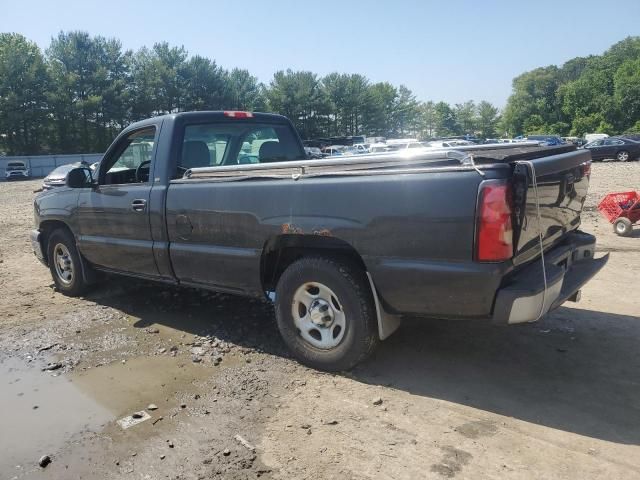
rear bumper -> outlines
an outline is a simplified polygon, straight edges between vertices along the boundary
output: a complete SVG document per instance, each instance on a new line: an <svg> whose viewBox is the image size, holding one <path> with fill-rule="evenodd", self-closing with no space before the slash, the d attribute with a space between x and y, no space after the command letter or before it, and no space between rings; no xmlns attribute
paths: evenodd
<svg viewBox="0 0 640 480"><path fill-rule="evenodd" d="M545 265L547 281L546 292L541 261L534 261L529 265L510 276L497 293L492 319L495 324L512 324L536 321L543 315L556 308L569 299L575 299L580 288L590 280L608 262L608 254L598 259L594 258L596 240L594 236L580 232L573 232L559 245L545 253Z"/></svg>
<svg viewBox="0 0 640 480"><path fill-rule="evenodd" d="M40 239L41 233L37 230L31 230L30 237L33 251L38 260L45 265L47 264L42 250L41 237Z"/></svg>

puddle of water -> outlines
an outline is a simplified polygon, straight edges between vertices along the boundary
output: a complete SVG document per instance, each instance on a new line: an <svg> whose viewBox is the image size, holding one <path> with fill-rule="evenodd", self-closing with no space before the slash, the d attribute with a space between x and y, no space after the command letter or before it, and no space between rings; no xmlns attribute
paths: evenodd
<svg viewBox="0 0 640 480"><path fill-rule="evenodd" d="M61 446L75 434L88 430L95 430L113 419L113 414L80 390L67 378L60 375L55 377L50 373L41 371L33 365L25 364L21 359L9 358L0 362L0 423L1 427L0 442L0 472L7 473L11 479L11 472L19 473L18 465L29 469L35 467L40 456L57 452Z"/></svg>
<svg viewBox="0 0 640 480"><path fill-rule="evenodd" d="M123 431L116 423L117 419L145 409L152 402L160 408L150 413L152 419L179 407L178 394L193 390L193 384L217 374L221 369L239 363L232 355L227 355L221 368L193 363L189 360L165 356L144 356L128 359L125 363L117 362L68 375L53 376L51 372L43 372L36 366L15 358L0 360L0 477L6 474L10 478L38 470L37 461L44 454L54 455L54 465L47 470L58 467L55 458L56 454L65 456L64 463L75 469L96 453L92 451L90 446L74 445L71 449L65 448L73 437L84 432L99 431L125 444L139 442L158 430L147 421Z"/></svg>
<svg viewBox="0 0 640 480"><path fill-rule="evenodd" d="M75 386L90 396L118 417L129 415L133 412L144 409L152 402L162 409L176 406L175 394L189 389L192 383L215 374L216 370L206 365L196 365L191 362L167 356L142 356L127 360L124 364L119 362L73 374L72 378Z"/></svg>

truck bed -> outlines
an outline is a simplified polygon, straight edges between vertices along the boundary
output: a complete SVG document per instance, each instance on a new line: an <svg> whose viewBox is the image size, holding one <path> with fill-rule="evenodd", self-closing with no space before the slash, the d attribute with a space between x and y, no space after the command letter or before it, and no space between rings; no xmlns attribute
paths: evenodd
<svg viewBox="0 0 640 480"><path fill-rule="evenodd" d="M439 149L429 152L408 155L403 152L395 152L336 157L323 159L293 161L284 163L224 166L192 169L185 173L185 179L194 180L243 180L255 178L297 178L321 175L373 174L377 171L396 174L405 171L440 168L446 169L457 168L467 170L473 167L469 155L473 155L473 162L480 168L484 168L488 165L507 164L523 160L538 160L542 158L568 153L576 150L576 146L570 145L544 147L532 142L526 143L495 145L480 145Z"/></svg>

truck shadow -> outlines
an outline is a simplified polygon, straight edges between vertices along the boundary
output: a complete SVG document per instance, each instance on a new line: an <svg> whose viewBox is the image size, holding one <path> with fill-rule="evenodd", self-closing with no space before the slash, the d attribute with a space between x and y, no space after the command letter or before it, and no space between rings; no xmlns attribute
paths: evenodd
<svg viewBox="0 0 640 480"><path fill-rule="evenodd" d="M506 327L500 327L470 322L449 322L419 319L407 319L399 331L382 344L374 358L352 372L354 378L365 383L383 385L417 395L449 401L548 427L617 443L639 445L640 441L640 350L640 318L573 308L562 307L538 323Z"/></svg>
<svg viewBox="0 0 640 480"><path fill-rule="evenodd" d="M399 331L381 345L374 357L344 376L356 381L401 390L416 395L449 401L544 426L622 444L640 444L640 349L640 319L630 316L562 307L539 323L507 327L497 327L478 322L406 319ZM163 325L193 335L213 335L226 341L282 357L290 357L277 331L272 307L265 302L238 297L163 286L118 278L116 287L98 288L88 297L93 301L116 308L139 319L133 327L145 328L151 325Z"/></svg>

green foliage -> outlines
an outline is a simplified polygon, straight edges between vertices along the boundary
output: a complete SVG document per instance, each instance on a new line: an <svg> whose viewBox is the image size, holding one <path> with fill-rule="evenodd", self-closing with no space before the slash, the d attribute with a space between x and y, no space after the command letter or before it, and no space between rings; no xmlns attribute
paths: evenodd
<svg viewBox="0 0 640 480"><path fill-rule="evenodd" d="M38 152L47 132L48 126L46 107L47 103L45 95L48 83L48 77L42 54L36 45L20 35L2 33L0 39L0 149L6 149L7 153L18 152L27 154Z"/></svg>
<svg viewBox="0 0 640 480"><path fill-rule="evenodd" d="M614 77L614 97L618 111L620 112L620 120L623 128L632 125L640 120L640 58L626 61L616 70Z"/></svg>
<svg viewBox="0 0 640 480"><path fill-rule="evenodd" d="M436 132L438 136L447 136L459 134L461 130L456 120L454 111L446 102L438 102L435 106L435 116Z"/></svg>
<svg viewBox="0 0 640 480"><path fill-rule="evenodd" d="M640 120L638 120L635 124L625 131L625 133L631 133L640 134Z"/></svg>
<svg viewBox="0 0 640 480"><path fill-rule="evenodd" d="M503 126L512 135L534 133L551 133L565 135L569 132L576 136L597 132L613 134L627 130L640 119L640 37L629 37L613 46L601 56L577 57L567 62L561 67L552 66L536 69L516 77L513 82L513 92L509 99L503 115Z"/></svg>
<svg viewBox="0 0 640 480"><path fill-rule="evenodd" d="M614 45L604 55L573 58L560 67L548 66L524 73L513 80L513 91L502 114L490 103L469 101L452 106L444 102L419 102L408 88L384 82L372 83L363 75L332 73L322 78L311 72L281 71L276 73L267 87L245 69L224 70L215 61L199 56L190 57L184 47L174 47L165 42L133 52L123 50L119 41L76 31L58 33L44 55L36 45L19 34L0 33L0 149L8 154L65 153L103 151L118 131L131 122L156 115L187 110L235 109L276 112L287 115L305 138L346 135L434 137L467 134L475 134L485 138L501 135L535 134L580 135L593 132L610 133L640 131L640 37L629 37Z"/></svg>
<svg viewBox="0 0 640 480"><path fill-rule="evenodd" d="M387 82L372 83L364 75L335 73L320 77L311 71L278 71L266 87L244 69L225 70L210 59L200 56L190 56L185 49L163 42L134 51L124 51L119 41L78 31L59 32L43 55L35 44L16 34L0 34L0 150L9 154L103 152L116 134L129 123L153 116L181 111L233 109L276 112L288 116L304 138L352 135L429 138L467 133L493 136L500 120L498 109L487 102L468 101L453 107L444 102L420 102L406 85L395 86ZM621 74L620 95L634 83L631 77Z"/></svg>
<svg viewBox="0 0 640 480"><path fill-rule="evenodd" d="M492 138L496 136L499 117L499 113L498 109L488 102L482 100L477 107L477 125L481 138Z"/></svg>

